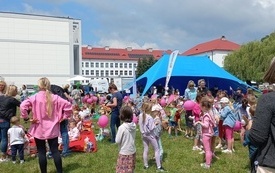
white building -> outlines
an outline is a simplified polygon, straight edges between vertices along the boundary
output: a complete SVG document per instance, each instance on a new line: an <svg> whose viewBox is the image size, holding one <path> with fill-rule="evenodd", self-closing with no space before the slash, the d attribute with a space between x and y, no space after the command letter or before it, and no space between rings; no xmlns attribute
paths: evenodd
<svg viewBox="0 0 275 173"><path fill-rule="evenodd" d="M62 85L67 83L67 79L75 75L80 74L81 56L81 22L80 20L67 17L58 17L38 15L11 13L0 12L0 21L1 25L0 30L0 62L1 60L0 76L4 77L8 83L12 82L16 85L21 87L22 84L37 84L37 80L41 77L48 77L53 84Z"/></svg>
<svg viewBox="0 0 275 173"><path fill-rule="evenodd" d="M202 55L206 55L215 63L221 67L225 66L224 65L224 60L227 55L231 52L240 48L240 45L237 44L233 42L226 40L226 39L223 35L221 38L217 39L207 42L199 44L192 48L184 52L183 55L189 56L190 55L198 55L198 56Z"/></svg>
<svg viewBox="0 0 275 173"><path fill-rule="evenodd" d="M97 48L89 46L82 46L82 75L91 79L92 80L98 78L102 78L107 79L110 84L112 82L116 84L119 90L125 89L126 85L133 81L134 75L139 58L144 58L152 56L156 59L160 59L164 52L163 50L143 49L144 50L138 49L133 49L130 47L123 49L111 48L107 46L103 48ZM91 82L88 80L82 83L87 84ZM165 53L172 53L169 50Z"/></svg>

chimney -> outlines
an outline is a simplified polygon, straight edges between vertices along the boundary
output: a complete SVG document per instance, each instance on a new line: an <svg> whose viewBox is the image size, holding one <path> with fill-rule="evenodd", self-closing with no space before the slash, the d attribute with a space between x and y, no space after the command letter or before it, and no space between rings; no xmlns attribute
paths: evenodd
<svg viewBox="0 0 275 173"><path fill-rule="evenodd" d="M128 51L132 51L132 47L127 47L126 50Z"/></svg>
<svg viewBox="0 0 275 173"><path fill-rule="evenodd" d="M153 48L149 48L147 49L149 52L153 52Z"/></svg>
<svg viewBox="0 0 275 173"><path fill-rule="evenodd" d="M222 35L221 40L226 40L226 38L227 37L223 36Z"/></svg>
<svg viewBox="0 0 275 173"><path fill-rule="evenodd" d="M109 46L105 46L105 50L108 50L106 51L110 50L110 47Z"/></svg>

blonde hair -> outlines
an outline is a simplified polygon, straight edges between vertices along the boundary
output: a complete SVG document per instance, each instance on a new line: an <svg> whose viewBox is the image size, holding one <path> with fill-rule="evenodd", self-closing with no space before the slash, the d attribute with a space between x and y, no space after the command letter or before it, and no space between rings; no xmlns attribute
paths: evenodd
<svg viewBox="0 0 275 173"><path fill-rule="evenodd" d="M17 95L17 87L14 85L9 85L9 86L5 88L7 88L6 91L6 96L12 96L13 97Z"/></svg>
<svg viewBox="0 0 275 173"><path fill-rule="evenodd" d="M47 79L49 78L44 77L42 79L41 77L38 81L38 84L39 90L43 90L46 91L46 112L49 118L50 117L52 116L52 95L50 89L51 85L49 80Z"/></svg>
<svg viewBox="0 0 275 173"><path fill-rule="evenodd" d="M2 92L4 95L6 93L7 85L5 81L0 80L0 84L4 85L4 88ZM0 92L1 92L1 91L0 90Z"/></svg>
<svg viewBox="0 0 275 173"><path fill-rule="evenodd" d="M143 113L142 114L143 117L142 118L143 125L145 123L146 115L147 114L151 114L152 110L152 103L148 102L145 102L143 103L141 108Z"/></svg>
<svg viewBox="0 0 275 173"><path fill-rule="evenodd" d="M274 59L272 59L269 67L265 73L263 79L265 81L269 83L275 83L275 57L272 58Z"/></svg>
<svg viewBox="0 0 275 173"><path fill-rule="evenodd" d="M16 125L20 120L18 117L14 116L10 119L10 123L14 125Z"/></svg>
<svg viewBox="0 0 275 173"><path fill-rule="evenodd" d="M190 86L194 86L195 87L196 86L194 81L192 80L190 80L187 85L187 88L190 88Z"/></svg>

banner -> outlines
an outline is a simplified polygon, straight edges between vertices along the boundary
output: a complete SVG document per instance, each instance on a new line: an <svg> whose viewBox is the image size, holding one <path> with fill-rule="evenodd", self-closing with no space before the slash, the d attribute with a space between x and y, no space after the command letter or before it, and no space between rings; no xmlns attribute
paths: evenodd
<svg viewBox="0 0 275 173"><path fill-rule="evenodd" d="M137 89L136 80L136 76L135 67L133 67L133 78L134 76L133 81L133 98L136 99L137 97Z"/></svg>
<svg viewBox="0 0 275 173"><path fill-rule="evenodd" d="M171 77L173 68L178 54L179 52L180 51L176 50L172 52L170 56L167 70L167 73L165 85L165 94L167 94L168 88L168 84Z"/></svg>

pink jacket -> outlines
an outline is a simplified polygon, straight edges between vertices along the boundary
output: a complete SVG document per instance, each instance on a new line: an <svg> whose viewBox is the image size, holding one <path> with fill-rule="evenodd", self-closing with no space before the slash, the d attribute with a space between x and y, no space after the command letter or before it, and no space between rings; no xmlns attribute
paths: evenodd
<svg viewBox="0 0 275 173"><path fill-rule="evenodd" d="M46 113L46 92L44 91L39 91L38 93L30 97L22 102L20 106L20 110L22 118L27 118L28 116L28 112L27 112L30 108L31 107L33 118L38 120L38 122L34 124L31 124L29 131L30 134L34 137L43 140L47 139L51 139L59 136L60 130L60 122L64 119L66 119L70 117L72 113L72 107L71 103L67 101L56 95L52 95L53 108L53 112L51 117L50 119Z"/></svg>
<svg viewBox="0 0 275 173"><path fill-rule="evenodd" d="M211 117L210 117L209 113L205 113L202 117L202 124L201 122L202 128L202 135L209 136L213 136L214 133L213 128L214 124Z"/></svg>
<svg viewBox="0 0 275 173"><path fill-rule="evenodd" d="M192 111L193 115L194 116L195 116L194 122L200 121L200 117L201 111L200 104L196 102L195 103L195 104Z"/></svg>

